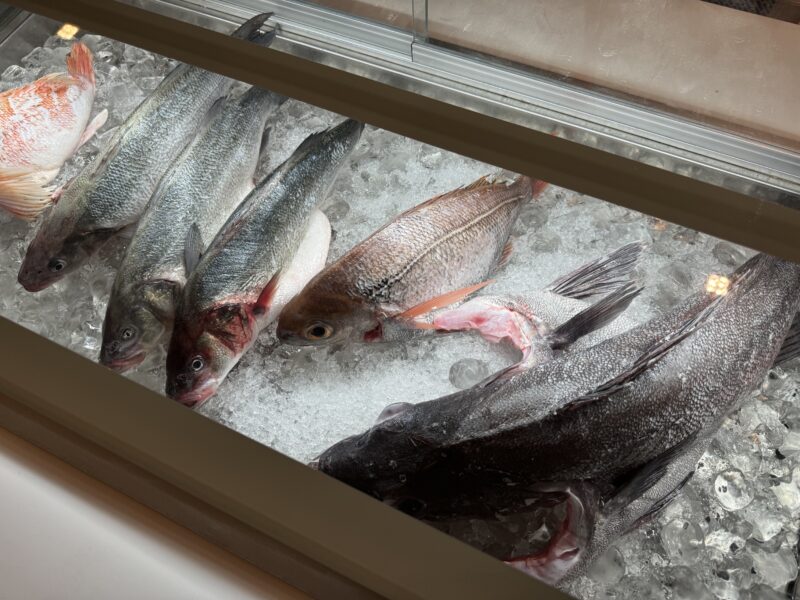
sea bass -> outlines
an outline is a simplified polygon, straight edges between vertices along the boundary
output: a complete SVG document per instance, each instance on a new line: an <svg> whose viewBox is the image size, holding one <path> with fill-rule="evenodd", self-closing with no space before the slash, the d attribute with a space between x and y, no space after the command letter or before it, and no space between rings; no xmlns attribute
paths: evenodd
<svg viewBox="0 0 800 600"><path fill-rule="evenodd" d="M28 292L40 291L79 267L106 241L118 231L137 222L164 174L208 119L207 114L214 103L228 92L233 83L232 79L183 63L174 69L134 111L118 129L106 148L74 178L66 184L56 205L44 220L27 250L18 275L19 282ZM271 14L262 14L251 19L234 32L233 37L246 38L264 45L270 44L276 33L259 34L258 29Z"/></svg>
<svg viewBox="0 0 800 600"><path fill-rule="evenodd" d="M304 290L287 305L278 320L278 336L284 342L303 345L325 344L344 339L371 341L382 339L384 324L392 320L407 320L462 299L485 285L487 279L510 255L509 235L523 204L541 193L547 184L520 176L514 182L494 181L484 176L472 184L433 198L403 213L352 249L314 278Z"/></svg>
<svg viewBox="0 0 800 600"><path fill-rule="evenodd" d="M799 321L792 322L800 307L800 265L759 254L743 265L729 280L729 289L715 285L690 297L670 312L582 351L569 352L509 378L401 409L363 433L338 443L318 457L318 469L423 519L440 522L457 516L490 517L500 511L518 509L536 487L541 492L566 494L570 499L568 518L543 555L505 557L510 563L554 584L584 570L601 541L592 534L600 521L606 541L669 501L671 495L663 487L678 486L688 478L686 456L699 452L737 401L757 386L772 365L798 353Z"/></svg>
<svg viewBox="0 0 800 600"><path fill-rule="evenodd" d="M330 226L323 214L317 210L340 168L357 144L363 130L363 123L347 120L338 125L308 137L289 158L256 187L229 218L188 277L178 310L168 352L166 394L188 406L195 406L211 396L228 373L254 342L259 332L276 318L284 303L300 290L324 265L330 238Z"/></svg>
<svg viewBox="0 0 800 600"><path fill-rule="evenodd" d="M264 130L267 118L285 98L253 86L238 99L227 101L205 131L194 140L164 177L143 215L116 276L105 317L100 362L122 372L139 364L170 328L174 317L175 305L186 280L185 251L188 238L196 233L201 240L211 240L236 207L253 188L253 178L267 135Z"/></svg>
<svg viewBox="0 0 800 600"><path fill-rule="evenodd" d="M91 51L81 42L75 42L67 56L66 62L68 73L58 73L47 75L29 84L3 92L0 96L0 207L25 220L34 220L51 202L51 193L47 186L55 177L64 163L105 123L108 113L104 109L89 123L95 95L95 81Z"/></svg>

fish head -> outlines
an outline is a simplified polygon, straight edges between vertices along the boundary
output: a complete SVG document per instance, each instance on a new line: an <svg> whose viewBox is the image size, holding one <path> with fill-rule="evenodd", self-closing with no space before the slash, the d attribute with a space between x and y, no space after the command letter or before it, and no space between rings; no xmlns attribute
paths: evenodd
<svg viewBox="0 0 800 600"><path fill-rule="evenodd" d="M325 345L348 339L361 339L372 342L370 332L377 332L380 338L381 320L374 310L362 300L339 294L331 294L315 293L314 288L307 288L308 293L304 292L292 299L282 311L278 319L277 336L284 343L295 345Z"/></svg>
<svg viewBox="0 0 800 600"><path fill-rule="evenodd" d="M252 342L254 327L254 316L243 304L227 304L207 311L200 315L180 315L176 320L169 346L166 364L167 370L166 392L168 396L190 407L197 407L213 395L226 376Z"/></svg>
<svg viewBox="0 0 800 600"><path fill-rule="evenodd" d="M141 363L149 351L153 349L165 333L166 325L173 317L174 296L176 287L172 281L149 281L127 289L118 291L115 287L110 300L104 320L100 362L104 365L120 372L125 372Z"/></svg>
<svg viewBox="0 0 800 600"><path fill-rule="evenodd" d="M76 228L74 220L63 214L58 204L42 223L26 252L18 274L18 281L27 291L36 292L43 290L77 269L92 255L115 233L118 229L99 229L83 230Z"/></svg>

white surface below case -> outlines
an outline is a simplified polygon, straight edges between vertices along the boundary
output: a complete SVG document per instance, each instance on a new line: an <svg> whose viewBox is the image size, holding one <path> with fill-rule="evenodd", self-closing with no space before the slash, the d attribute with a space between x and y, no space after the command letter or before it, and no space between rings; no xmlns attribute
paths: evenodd
<svg viewBox="0 0 800 600"><path fill-rule="evenodd" d="M0 600L46 600L143 599L238 599L306 600L307 596L245 562L203 540L194 534L4 430L0 428Z"/></svg>

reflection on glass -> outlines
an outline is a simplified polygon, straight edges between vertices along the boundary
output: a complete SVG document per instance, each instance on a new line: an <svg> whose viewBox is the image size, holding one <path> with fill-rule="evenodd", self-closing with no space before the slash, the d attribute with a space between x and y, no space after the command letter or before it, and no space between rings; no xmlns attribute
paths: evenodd
<svg viewBox="0 0 800 600"><path fill-rule="evenodd" d="M749 136L796 149L800 147L800 131L792 114L800 84L792 57L796 55L798 39L796 25L697 0L663 3L645 3L628 0L605 2L580 1L566 4L547 0L514 3L499 12L494 5L472 1L455 3L448 0L429 0L428 5L428 33L431 40L551 74L584 85L596 86L656 108L662 107Z"/></svg>
<svg viewBox="0 0 800 600"><path fill-rule="evenodd" d="M352 15L373 20L388 25L410 31L412 27L412 0L311 0L311 3L316 4Z"/></svg>
<svg viewBox="0 0 800 600"><path fill-rule="evenodd" d="M754 254L734 244L367 126L361 126L313 106L181 67L161 56L93 34L77 32L91 54L96 95L76 126L72 154L52 180L59 202L31 224L4 211L0 217L0 314L93 360L100 360L154 391L164 392L228 427L369 492L486 552L585 598L643 598L669 587L680 597L770 597L794 580L800 488L797 330L789 330L800 303L800 266ZM107 242L82 254L81 267L22 289L17 279L46 223L84 198L100 205L106 196L82 194L82 173L102 169L102 159L147 112L141 103L158 95L162 107L202 96L205 89L206 115L167 162L135 228L102 231ZM68 68L74 41L61 39L54 26L36 48L2 74L2 91L17 90ZM195 105L189 103L145 151L161 153ZM132 175L143 158L133 151L121 165L117 182ZM177 100L160 85L178 67L171 79L189 83ZM50 272L66 271L56 258L46 263ZM96 133L88 124L108 110ZM291 210L270 213L268 200ZM124 184L112 193L132 194Z"/></svg>

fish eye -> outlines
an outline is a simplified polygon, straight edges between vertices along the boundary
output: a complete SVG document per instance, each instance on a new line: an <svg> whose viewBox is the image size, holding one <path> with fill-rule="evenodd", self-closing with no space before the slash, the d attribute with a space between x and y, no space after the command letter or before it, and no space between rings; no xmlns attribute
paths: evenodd
<svg viewBox="0 0 800 600"><path fill-rule="evenodd" d="M62 259L58 258L53 258L48 264L48 269L52 272L58 272L62 270L66 267L66 261Z"/></svg>
<svg viewBox="0 0 800 600"><path fill-rule="evenodd" d="M136 332L135 328L131 326L132 327L127 327L122 330L121 335L122 339L124 340L128 340L132 338L135 334Z"/></svg>
<svg viewBox="0 0 800 600"><path fill-rule="evenodd" d="M203 368L205 364L203 358L198 356L193 358L190 364L191 369L196 372Z"/></svg>
<svg viewBox="0 0 800 600"><path fill-rule="evenodd" d="M326 339L330 337L333 333L333 328L328 324L320 322L315 322L308 326L305 330L304 334L307 339L315 340Z"/></svg>

